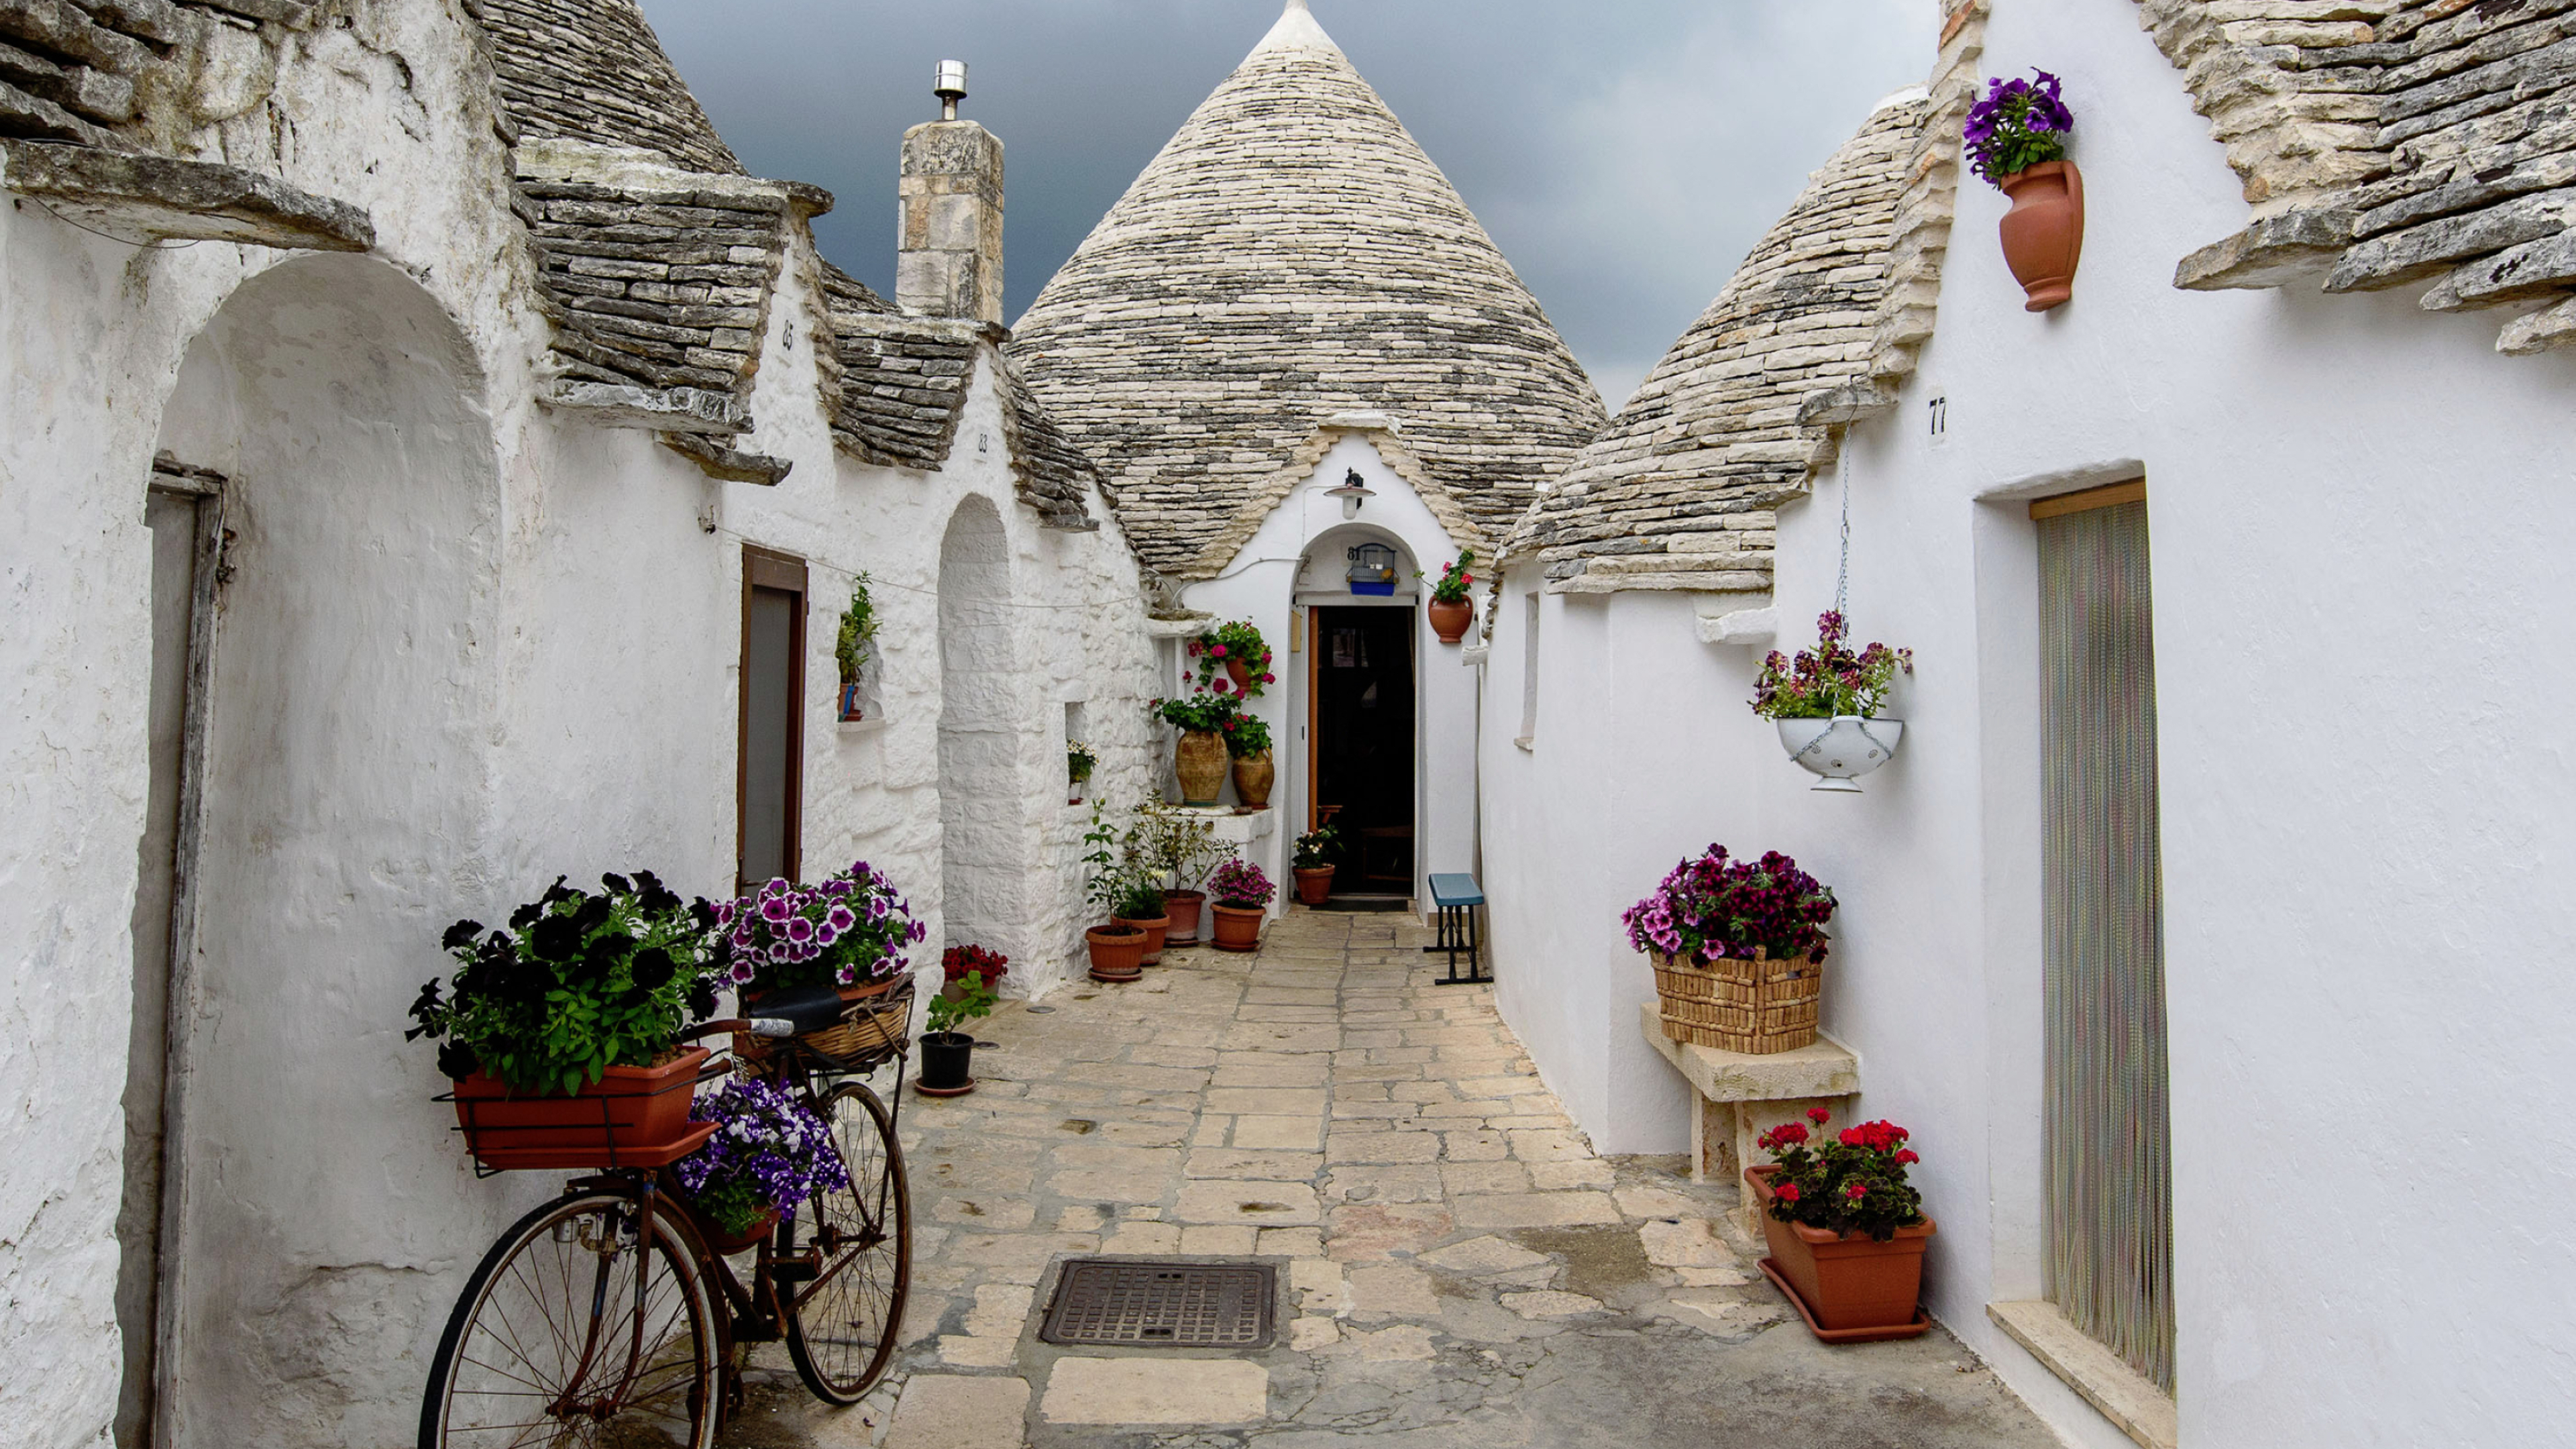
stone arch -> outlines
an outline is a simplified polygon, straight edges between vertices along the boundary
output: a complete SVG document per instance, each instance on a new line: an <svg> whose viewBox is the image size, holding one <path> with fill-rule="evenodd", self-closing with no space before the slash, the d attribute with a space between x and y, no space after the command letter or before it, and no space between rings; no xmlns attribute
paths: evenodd
<svg viewBox="0 0 2576 1449"><path fill-rule="evenodd" d="M1027 713L1015 649L1009 542L997 505L981 495L969 495L955 509L941 545L937 598L942 697L938 730L943 933L946 944L978 943L1018 958L1036 944L1027 933L1029 858L1020 765Z"/></svg>
<svg viewBox="0 0 2576 1449"><path fill-rule="evenodd" d="M240 285L187 347L160 429L160 449L222 476L223 559L211 633L199 632L203 718L185 767L202 785L194 847L175 863L193 907L174 917L168 1020L171 1113L161 1195L158 1443L340 1444L408 1439L413 1395L471 1237L460 1169L429 1098L444 1086L425 1053L402 1049L403 1010L423 980L442 971L434 940L457 900L484 894L471 878L486 810L484 653L492 633L498 471L481 376L469 343L438 301L401 270L366 256L308 256L286 261Z"/></svg>

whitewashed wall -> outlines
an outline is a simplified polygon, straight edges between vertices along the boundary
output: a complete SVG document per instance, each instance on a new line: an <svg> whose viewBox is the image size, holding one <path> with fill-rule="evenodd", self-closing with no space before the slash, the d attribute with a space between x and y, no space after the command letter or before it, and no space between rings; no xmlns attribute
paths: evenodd
<svg viewBox="0 0 2576 1449"><path fill-rule="evenodd" d="M2128 0L2003 0L1987 37L1990 74L2040 65L2067 78L2091 222L2073 304L2030 316L1993 240L2004 200L1970 181L1946 271L1939 333L1896 413L1850 440L1854 632L1917 649L1903 753L1852 798L1816 794L1747 708L1756 654L1699 645L1681 600L1548 600L1535 751L1517 754L1518 576L1488 678L1486 844L1505 1011L1586 1129L1607 1147L1678 1145L1679 1088L1656 1091L1634 1013L1652 983L1617 940L1615 914L1687 848L1787 849L1845 901L1824 1022L1861 1055L1862 1110L1915 1128L1928 1209L1941 1221L1928 1270L1932 1308L2075 1443L2127 1442L1985 1320L1984 1302L2041 1297L2036 556L2023 496L2112 459L2146 464L2155 555L2182 1435L2194 1447L2548 1441L2576 1382L2554 1340L2576 1290L2563 1208L2576 991L2563 970L2572 904L2548 884L2576 847L2576 768L2543 740L2564 709L2576 512L2562 438L2576 359L2497 357L2494 317L2424 314L2409 295L2189 294L2169 285L2176 259L2244 224L2237 182ZM1841 482L1782 512L1781 647L1804 644L1833 591ZM1949 440L1931 447L1924 416L1946 396Z"/></svg>
<svg viewBox="0 0 2576 1449"><path fill-rule="evenodd" d="M0 1101L12 1121L0 1191L0 1412L31 1445L96 1444L116 1409L115 1234L150 652L144 483L156 445L238 475L244 526L224 627L259 652L217 653L215 776L190 1111L179 1445L406 1443L446 1306L496 1227L552 1186L540 1178L471 1179L442 1115L430 1053L399 1040L411 994L446 967L435 936L457 914L495 920L554 877L647 866L690 893L730 887L742 543L811 558L804 850L810 873L864 856L902 881L931 927L927 969L943 936L937 778L939 538L970 494L992 500L1006 529L1021 688L1006 705L1021 751L1030 922L1014 989L1064 981L1076 951L1076 822L1062 802L1063 702L1086 699L1107 784L1135 789L1150 766L1140 701L1153 682L1133 559L1116 532L1051 534L1014 501L990 357L976 379L950 467L931 476L850 465L830 445L811 346L811 248L792 253L760 374L751 447L797 464L776 490L716 482L650 439L533 406L542 331L504 189L507 167L459 22L438 6L393 5L300 37L277 91L296 144L280 159L264 107L221 130L221 156L370 208L381 240L376 258L306 258L212 243L146 251L79 233L33 210L0 210L0 375L14 423L0 437L0 818ZM883 725L846 731L832 723L834 617L857 568L878 579Z"/></svg>

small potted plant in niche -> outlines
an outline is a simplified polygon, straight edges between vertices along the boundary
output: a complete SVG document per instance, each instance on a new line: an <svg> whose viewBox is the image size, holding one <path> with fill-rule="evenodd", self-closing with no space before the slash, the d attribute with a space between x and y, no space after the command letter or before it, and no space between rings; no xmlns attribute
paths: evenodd
<svg viewBox="0 0 2576 1449"><path fill-rule="evenodd" d="M972 1092L976 1084L970 1072L975 1038L957 1028L966 1022L989 1016L998 997L980 971L970 969L931 999L927 1011L927 1029L921 1038L922 1068L915 1090L930 1097L953 1097Z"/></svg>
<svg viewBox="0 0 2576 1449"><path fill-rule="evenodd" d="M693 1104L690 1120L717 1125L703 1147L675 1164L675 1176L719 1235L710 1245L722 1254L753 1248L788 1214L819 1192L847 1186L847 1171L822 1120L783 1088L752 1076L735 1076Z"/></svg>
<svg viewBox="0 0 2576 1449"><path fill-rule="evenodd" d="M1427 610L1429 620L1441 644L1458 644L1474 621L1474 607L1469 594L1475 579L1468 571L1475 558L1474 551L1462 551L1458 560L1444 565L1440 577L1432 582ZM1428 577L1417 572L1417 579Z"/></svg>
<svg viewBox="0 0 2576 1449"><path fill-rule="evenodd" d="M1143 855L1157 882L1166 884L1163 894L1167 946L1197 945L1205 894L1200 888L1209 870L1231 851L1215 841L1213 822L1202 816L1192 815L1155 796L1148 796L1138 810L1137 828L1142 832Z"/></svg>
<svg viewBox="0 0 2576 1449"><path fill-rule="evenodd" d="M1823 1139L1831 1114L1821 1106L1807 1112L1808 1122L1783 1123L1758 1137L1756 1144L1773 1155L1772 1165L1748 1167L1743 1175L1762 1208L1768 1257L1759 1266L1796 1303L1817 1337L1831 1343L1917 1336L1930 1326L1918 1307L1923 1254L1937 1225L1922 1213L1920 1195L1908 1182L1907 1169L1921 1159L1908 1145L1908 1130L1881 1120L1842 1130L1829 1142Z"/></svg>
<svg viewBox="0 0 2576 1449"><path fill-rule="evenodd" d="M1240 805L1249 810L1267 809L1276 774L1269 726L1257 716L1239 712L1225 723L1222 736L1232 761L1232 776Z"/></svg>
<svg viewBox="0 0 2576 1449"><path fill-rule="evenodd" d="M1098 762L1097 756L1090 746L1080 741L1068 741L1067 749L1068 771L1068 804L1080 804L1083 798L1085 787L1096 770Z"/></svg>
<svg viewBox="0 0 2576 1449"><path fill-rule="evenodd" d="M1970 106L1963 137L1974 173L2002 190L2013 203L2001 223L2002 248L2013 275L2026 289L2026 311L2043 312L2068 302L2080 258L2085 220L2083 179L2077 166L2065 156L2074 117L2062 100L2060 78L2034 69L2035 81L1991 79L1986 97Z"/></svg>
<svg viewBox="0 0 2576 1449"><path fill-rule="evenodd" d="M1847 625L1841 613L1830 611L1818 616L1819 644L1789 660L1775 650L1765 658L1752 707L1757 715L1774 721L1782 744L1794 762L1820 777L1814 790L1859 794L1854 778L1873 771L1891 759L1903 737L1904 722L1880 717L1897 675L1913 673L1913 652L1874 642L1856 654L1846 645Z"/></svg>
<svg viewBox="0 0 2576 1449"><path fill-rule="evenodd" d="M1200 689L1241 698L1259 698L1276 679L1271 669L1273 655L1257 628L1247 621L1229 621L1187 643L1186 652L1197 661L1197 676Z"/></svg>
<svg viewBox="0 0 2576 1449"><path fill-rule="evenodd" d="M409 1012L416 1024L405 1037L439 1042L439 1066L455 1083L454 1104L470 1150L490 1167L570 1168L633 1160L686 1140L692 1085L708 1052L674 1045L684 1024L711 1014L715 1004L708 935L719 909L702 900L687 906L648 871L632 876L606 875L598 895L567 887L561 877L534 902L518 907L503 930L460 919L444 933L442 944L459 965L444 999L439 980L426 983Z"/></svg>
<svg viewBox="0 0 2576 1449"><path fill-rule="evenodd" d="M1262 921L1276 892L1273 884L1258 866L1237 857L1221 863L1209 878L1209 892L1215 917L1214 946L1223 951L1250 952L1258 949Z"/></svg>
<svg viewBox="0 0 2576 1449"><path fill-rule="evenodd" d="M1090 849L1082 858L1089 869L1085 895L1097 918L1109 918L1109 924L1089 928L1085 933L1093 979L1113 983L1132 982L1141 975L1141 958L1148 936L1143 929L1118 922L1114 917L1126 900L1130 882L1120 849L1121 834L1107 822L1100 803L1093 802L1092 827L1083 839Z"/></svg>
<svg viewBox="0 0 2576 1449"><path fill-rule="evenodd" d="M840 620L835 652L840 678L838 718L845 723L862 719L861 674L878 630L866 571L854 576L852 597Z"/></svg>
<svg viewBox="0 0 2576 1449"><path fill-rule="evenodd" d="M1301 903L1311 907L1323 905L1329 897L1342 847L1340 834L1336 826L1326 825L1297 839L1292 869L1297 897Z"/></svg>
<svg viewBox="0 0 2576 1449"><path fill-rule="evenodd" d="M1622 915L1632 945L1651 959L1656 976L1664 1035L1674 1041L1748 1054L1770 1054L1810 1046L1817 1036L1823 965L1827 947L1823 927L1837 909L1834 895L1781 852L1766 853L1758 862L1730 858L1725 847L1713 844L1702 857L1681 861L1650 894Z"/></svg>
<svg viewBox="0 0 2576 1449"><path fill-rule="evenodd" d="M828 1056L853 1057L899 1045L907 1038L911 1005L908 994L894 989L909 980L907 949L927 934L889 878L862 861L812 887L775 878L752 892L715 908L722 949L729 955L724 974L748 1006L774 990L830 984L852 1008L840 1024L801 1039ZM736 1036L736 1056L756 1061L767 1053L757 1037Z"/></svg>
<svg viewBox="0 0 2576 1449"><path fill-rule="evenodd" d="M1185 805L1207 806L1218 805L1226 776L1229 755L1224 740L1226 722L1239 714L1239 702L1227 695L1205 692L1178 699L1152 701L1148 708L1157 718L1183 731L1176 748L1175 765Z"/></svg>

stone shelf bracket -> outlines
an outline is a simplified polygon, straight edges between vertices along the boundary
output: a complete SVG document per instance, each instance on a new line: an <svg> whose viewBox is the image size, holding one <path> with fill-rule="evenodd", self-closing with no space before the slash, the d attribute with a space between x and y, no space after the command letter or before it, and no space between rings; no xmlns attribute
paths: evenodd
<svg viewBox="0 0 2576 1449"><path fill-rule="evenodd" d="M658 439L664 446L696 462L709 476L725 481L764 486L776 486L792 471L792 461L739 451L693 433L664 432Z"/></svg>
<svg viewBox="0 0 2576 1449"><path fill-rule="evenodd" d="M0 140L0 187L39 202L71 223L139 246L174 240L212 240L290 249L361 252L372 250L376 240L369 214L355 205L301 191L271 176L237 167L147 155L114 153L80 145L55 142Z"/></svg>
<svg viewBox="0 0 2576 1449"><path fill-rule="evenodd" d="M1768 649L1777 637L1778 614L1776 608L1765 602L1760 607L1728 609L1726 605L1737 600L1724 596L1702 596L1698 602L1697 631L1700 642L1712 646Z"/></svg>
<svg viewBox="0 0 2576 1449"><path fill-rule="evenodd" d="M1787 1052L1751 1055L1673 1042L1664 1035L1657 1001L1641 1002L1641 1024L1646 1039L1688 1080L1693 1090L1693 1181L1738 1181L1745 1165L1760 1165L1754 1138L1774 1124L1800 1119L1810 1107L1823 1106L1841 1123L1859 1089L1858 1058L1847 1048L1822 1035L1812 1046ZM1763 1229L1749 1192L1738 1212L1747 1235L1759 1240Z"/></svg>
<svg viewBox="0 0 2576 1449"><path fill-rule="evenodd" d="M671 434L733 435L750 430L752 420L735 400L720 393L686 387L658 388L559 378L544 391L540 400L550 408L581 413L603 426L640 428Z"/></svg>

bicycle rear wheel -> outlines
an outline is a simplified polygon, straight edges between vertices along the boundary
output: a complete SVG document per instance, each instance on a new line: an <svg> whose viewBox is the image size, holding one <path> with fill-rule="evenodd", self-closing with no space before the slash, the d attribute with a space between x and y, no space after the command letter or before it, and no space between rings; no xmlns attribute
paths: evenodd
<svg viewBox="0 0 2576 1449"><path fill-rule="evenodd" d="M717 1323L706 1283L676 1232L675 1209L661 1202L650 1256L638 1255L641 1199L620 1192L574 1192L530 1212L493 1243L451 1315L434 1360L422 1412L419 1449L619 1449L632 1444L712 1449L718 1420L720 1356Z"/></svg>
<svg viewBox="0 0 2576 1449"><path fill-rule="evenodd" d="M786 1307L788 1349L795 1368L811 1392L828 1403L856 1403L880 1378L899 1339L911 1257L910 1203L901 1155L891 1117L878 1097L864 1084L849 1081L828 1094L818 1106L851 1179L848 1187L817 1194L807 1207L812 1223L798 1223L799 1234L821 1248L821 1267L812 1283L797 1283Z"/></svg>

